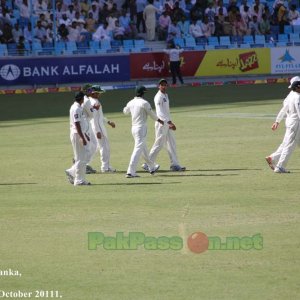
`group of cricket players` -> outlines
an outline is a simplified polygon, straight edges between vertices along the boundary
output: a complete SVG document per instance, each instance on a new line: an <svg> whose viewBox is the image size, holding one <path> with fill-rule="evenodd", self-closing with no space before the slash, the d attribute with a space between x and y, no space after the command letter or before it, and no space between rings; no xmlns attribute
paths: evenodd
<svg viewBox="0 0 300 300"><path fill-rule="evenodd" d="M170 161L170 170L176 172L185 171L185 167L180 166L177 156L175 135L176 125L171 121L169 102L169 98L167 92L168 83L166 79L161 79L158 84L158 90L154 98L155 108L156 113L153 111L149 102L144 99L144 95L147 91L146 86L137 86L135 90L135 97L127 103L122 113L131 115L132 125L132 135L134 139L134 148L130 160L126 174L126 178L132 178L139 177L137 170L138 164L141 156L144 158L143 169L153 175L159 169L160 165L156 163L157 156L163 147L166 147ZM74 102L70 109L70 137L74 154L73 165L68 169L65 172L70 183L74 185L90 185L90 182L86 181L85 174L97 172L89 165L97 151L100 151L101 169L101 173L112 173L117 171L110 164L110 146L105 123L115 128L115 123L105 118L103 114L102 106L99 100L101 95L105 92L99 85L86 84L81 91L75 94ZM286 168L287 163L297 144L300 145L300 76L291 77L289 88L291 90L283 102L283 106L277 116L275 121L272 126L272 130L276 130L283 119L286 118L286 130L283 141L275 152L265 158L271 169L276 173L290 173ZM146 142L147 132L147 119L149 115L155 122L155 141L149 153Z"/></svg>
<svg viewBox="0 0 300 300"><path fill-rule="evenodd" d="M170 170L176 172L185 171L185 167L180 166L177 156L175 134L176 126L171 120L168 95L166 91L168 84L167 79L161 79L158 84L158 91L154 98L156 113L152 110L150 103L144 99L144 95L147 91L146 86L137 86L135 90L135 97L129 102L123 110L124 114L130 114L132 121L132 135L134 139L134 147L126 174L126 178L131 178L140 177L137 174L137 165L142 155L146 163L141 164L143 169L153 175L160 167L156 162L157 155L165 145L170 159ZM67 177L70 183L75 186L82 185L88 185L92 184L85 179L84 175L97 172L89 165L97 151L100 151L101 169L101 173L113 173L117 170L110 165L110 147L105 123L114 128L116 127L115 123L105 118L103 114L102 106L99 100L101 96L105 91L99 85L85 84L81 91L75 94L75 100L70 109L70 137L74 155L73 164L70 168L65 171ZM146 145L147 125L147 117L150 116L155 122L155 141L149 153Z"/></svg>

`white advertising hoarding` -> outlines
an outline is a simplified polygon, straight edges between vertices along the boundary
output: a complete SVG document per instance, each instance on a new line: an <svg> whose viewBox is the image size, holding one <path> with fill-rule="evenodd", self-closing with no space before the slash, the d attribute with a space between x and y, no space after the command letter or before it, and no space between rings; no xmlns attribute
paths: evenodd
<svg viewBox="0 0 300 300"><path fill-rule="evenodd" d="M300 47L278 47L276 48L272 48L271 51L271 73L274 74L283 74L296 73L300 73Z"/></svg>

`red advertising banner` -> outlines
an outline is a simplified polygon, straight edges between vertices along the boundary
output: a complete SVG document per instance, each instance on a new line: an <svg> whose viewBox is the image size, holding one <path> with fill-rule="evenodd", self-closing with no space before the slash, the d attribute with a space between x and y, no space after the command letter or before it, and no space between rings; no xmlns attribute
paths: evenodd
<svg viewBox="0 0 300 300"><path fill-rule="evenodd" d="M162 52L158 52L156 53L136 53L130 54L130 75L131 79L157 78L170 76L169 69L169 59L168 55ZM191 51L187 52L183 52L181 55L181 69L183 76L194 76L205 55L206 51Z"/></svg>

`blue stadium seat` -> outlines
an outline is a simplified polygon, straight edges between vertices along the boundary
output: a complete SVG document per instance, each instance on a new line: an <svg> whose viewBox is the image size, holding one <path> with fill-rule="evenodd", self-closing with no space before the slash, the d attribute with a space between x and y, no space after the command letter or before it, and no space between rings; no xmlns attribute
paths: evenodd
<svg viewBox="0 0 300 300"><path fill-rule="evenodd" d="M243 38L240 36L232 36L230 37L231 41L231 45L232 44L237 46L243 43Z"/></svg>
<svg viewBox="0 0 300 300"><path fill-rule="evenodd" d="M108 50L112 48L111 44L109 40L101 40L100 43L101 49L103 49Z"/></svg>
<svg viewBox="0 0 300 300"><path fill-rule="evenodd" d="M185 43L186 47L188 47L195 48L196 46L196 42L194 37L190 36L191 37L185 37Z"/></svg>
<svg viewBox="0 0 300 300"><path fill-rule="evenodd" d="M145 47L145 41L142 39L137 39L139 40L134 40L134 43L135 49L141 49Z"/></svg>
<svg viewBox="0 0 300 300"><path fill-rule="evenodd" d="M278 34L278 42L286 42L287 43L289 41L288 34Z"/></svg>
<svg viewBox="0 0 300 300"><path fill-rule="evenodd" d="M284 33L287 34L294 32L293 31L293 29L291 25L284 25Z"/></svg>
<svg viewBox="0 0 300 300"><path fill-rule="evenodd" d="M300 40L299 33L290 33L289 36L289 41L293 43L298 42L300 42Z"/></svg>
<svg viewBox="0 0 300 300"><path fill-rule="evenodd" d="M240 44L240 48L251 48L251 45L248 43L242 43L244 44Z"/></svg>
<svg viewBox="0 0 300 300"><path fill-rule="evenodd" d="M254 40L252 35L246 35L244 36L243 37L243 43L248 44L254 44Z"/></svg>
<svg viewBox="0 0 300 300"><path fill-rule="evenodd" d="M206 37L205 37L199 37L195 39L197 47L198 45L205 46L208 42Z"/></svg>
<svg viewBox="0 0 300 300"><path fill-rule="evenodd" d="M213 36L209 36L211 37L208 37L208 45L218 46L219 44L219 42L218 37Z"/></svg>
<svg viewBox="0 0 300 300"><path fill-rule="evenodd" d="M66 45L65 47L65 42L61 41L59 41L55 43L55 47L54 48L55 54L59 56L60 55L65 53Z"/></svg>
<svg viewBox="0 0 300 300"><path fill-rule="evenodd" d="M5 44L0 44L0 56L6 56L8 53L7 45Z"/></svg>
<svg viewBox="0 0 300 300"><path fill-rule="evenodd" d="M300 25L294 25L293 28L293 32L296 33L300 33Z"/></svg>
<svg viewBox="0 0 300 300"><path fill-rule="evenodd" d="M65 43L66 47L66 49L64 53L67 54L76 54L77 52L77 45L75 41L69 41Z"/></svg>
<svg viewBox="0 0 300 300"><path fill-rule="evenodd" d="M182 38L174 38L174 43L175 45L180 47L183 48L185 46L184 41L184 39Z"/></svg>
<svg viewBox="0 0 300 300"><path fill-rule="evenodd" d="M231 48L232 46L231 41L229 36L220 36L220 45L223 46L228 46L228 48Z"/></svg>
<svg viewBox="0 0 300 300"><path fill-rule="evenodd" d="M133 49L134 47L134 41L131 39L127 40L124 40L123 43L123 50L125 51L129 51Z"/></svg>
<svg viewBox="0 0 300 300"><path fill-rule="evenodd" d="M255 35L255 43L258 44L265 44L266 40L264 35Z"/></svg>
<svg viewBox="0 0 300 300"><path fill-rule="evenodd" d="M123 44L121 40L112 40L110 43L110 48L115 49L117 49L119 51ZM102 49L102 46L101 47Z"/></svg>

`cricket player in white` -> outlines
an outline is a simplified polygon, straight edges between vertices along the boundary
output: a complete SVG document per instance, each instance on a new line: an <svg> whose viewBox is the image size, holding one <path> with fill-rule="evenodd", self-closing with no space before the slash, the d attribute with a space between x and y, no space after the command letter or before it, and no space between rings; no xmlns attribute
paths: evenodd
<svg viewBox="0 0 300 300"><path fill-rule="evenodd" d="M176 147L176 143L175 136L173 132L176 128L175 124L171 120L169 105L169 101L168 94L166 93L168 82L164 79L159 80L159 90L155 96L154 101L155 103L156 113L159 118L164 121L164 124L162 125L158 123L155 124L155 132L156 138L154 143L150 151L149 156L151 161L155 162L158 154L165 145L170 159L170 169L173 171L185 171L186 167L181 167L178 161ZM148 167L145 163L141 166L145 169Z"/></svg>
<svg viewBox="0 0 300 300"><path fill-rule="evenodd" d="M89 165L92 160L97 148L97 141L95 136L92 131L91 123L93 122L93 114L94 108L91 102L91 89L92 85L91 84L87 84L83 86L83 91L85 94L84 101L82 105L83 111L83 115L86 120L86 128L84 128L85 132L90 138L88 157L87 165L86 168L86 172L87 174L91 174L96 173L96 170L95 170Z"/></svg>
<svg viewBox="0 0 300 300"><path fill-rule="evenodd" d="M147 89L143 86L138 86L136 89L136 97L127 103L126 107L122 110L124 114L131 114L132 122L132 134L135 142L134 149L132 153L126 176L128 178L139 177L136 173L136 167L142 154L149 167L149 173L154 174L158 169L160 165L154 165L152 161L149 158L146 142L147 128L147 120L148 114L153 120L163 124L164 122L159 119L152 109L150 104L143 97L143 96Z"/></svg>
<svg viewBox="0 0 300 300"><path fill-rule="evenodd" d="M84 100L84 92L78 92L75 96L75 101L70 109L70 137L73 149L75 161L71 168L65 171L67 176L70 183L74 184L74 186L81 185L90 185L90 183L85 180L86 165L88 157L88 150L89 136L85 135L82 128L87 125L83 123L87 122L83 116L83 110L81 106Z"/></svg>
<svg viewBox="0 0 300 300"><path fill-rule="evenodd" d="M283 141L276 151L266 158L266 160L270 167L276 173L289 173L286 167L288 161L297 144L300 145L300 83L300 77L296 76L291 79L289 88L293 89L285 99L283 103L283 107L278 114L275 121L272 126L272 130L274 131L278 128L279 124L286 115L286 130L285 135Z"/></svg>
<svg viewBox="0 0 300 300"><path fill-rule="evenodd" d="M115 123L111 121L104 117L101 103L99 101L100 95L105 92L99 85L95 85L91 87L91 103L94 109L93 112L93 118L91 123L93 132L93 135L97 141L100 152L101 166L101 172L104 173L113 172L117 171L110 164L110 146L108 138L107 129L106 131L105 123L109 124L113 128L115 128ZM94 152L95 153L97 149L95 149Z"/></svg>

